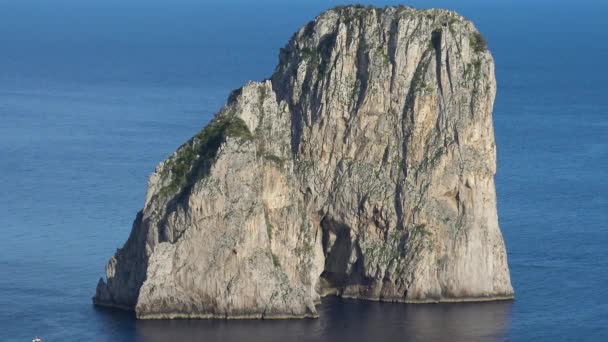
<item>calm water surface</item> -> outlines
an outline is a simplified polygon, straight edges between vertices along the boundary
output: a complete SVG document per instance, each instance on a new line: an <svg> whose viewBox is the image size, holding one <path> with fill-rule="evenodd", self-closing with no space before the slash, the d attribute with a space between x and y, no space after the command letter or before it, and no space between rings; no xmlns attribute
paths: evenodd
<svg viewBox="0 0 608 342"><path fill-rule="evenodd" d="M30 341L36 334L46 341L274 341L398 340L403 341L600 341L608 336L608 101L607 4L601 1L449 1L410 1L419 7L450 7L471 18L486 36L496 60L499 87L495 110L495 124L498 153L497 185L500 222L508 248L511 273L517 298L514 302L432 305L407 305L326 299L319 309L321 319L289 321L136 321L130 313L92 307L90 299L107 260L126 240L134 214L143 204L147 177L161 160L202 127L225 101L229 91L249 80L260 80L270 75L277 61L278 51L296 29L335 2L224 1L219 4L193 0L159 1L0 0L0 287L0 341Z"/></svg>

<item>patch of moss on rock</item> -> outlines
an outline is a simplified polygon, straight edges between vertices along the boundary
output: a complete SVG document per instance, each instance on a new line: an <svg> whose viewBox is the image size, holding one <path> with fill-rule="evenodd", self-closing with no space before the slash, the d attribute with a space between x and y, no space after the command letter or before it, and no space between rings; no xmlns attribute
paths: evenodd
<svg viewBox="0 0 608 342"><path fill-rule="evenodd" d="M281 265L279 259L279 258L276 254L272 253L272 260L275 267L279 267L280 269Z"/></svg>
<svg viewBox="0 0 608 342"><path fill-rule="evenodd" d="M280 168L283 168L285 161L284 159L278 156L274 155L264 155L264 158L269 161L274 163L275 164Z"/></svg>
<svg viewBox="0 0 608 342"><path fill-rule="evenodd" d="M485 39L479 32L474 32L476 33L471 34L469 38L469 41L470 45L475 52L479 53L483 52L487 50L487 43Z"/></svg>
<svg viewBox="0 0 608 342"><path fill-rule="evenodd" d="M208 164L216 157L219 147L225 142L228 137L238 139L242 142L251 141L253 137L246 124L243 120L232 113L216 116L208 125L190 140L179 148L174 156L169 161L164 170L164 176L168 175L170 170L171 181L158 193L163 198L178 193L188 185L193 183L197 174L196 170L203 164Z"/></svg>

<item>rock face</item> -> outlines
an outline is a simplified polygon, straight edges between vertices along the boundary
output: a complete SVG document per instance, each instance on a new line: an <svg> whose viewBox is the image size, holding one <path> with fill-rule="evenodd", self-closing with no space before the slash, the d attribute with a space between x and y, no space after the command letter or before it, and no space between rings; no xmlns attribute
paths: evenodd
<svg viewBox="0 0 608 342"><path fill-rule="evenodd" d="M135 309L138 318L265 318L316 317L315 304L325 295L398 302L433 302L507 299L513 296L505 248L497 219L495 187L496 155L491 113L496 89L493 60L481 36L470 22L455 13L441 10L421 11L406 7L368 8L355 6L330 9L299 30L280 53L280 62L270 80L251 82L231 94L227 104L204 129L158 166L150 178L144 209L137 215L128 242L113 256L106 267L107 281L100 279L93 303Z"/></svg>

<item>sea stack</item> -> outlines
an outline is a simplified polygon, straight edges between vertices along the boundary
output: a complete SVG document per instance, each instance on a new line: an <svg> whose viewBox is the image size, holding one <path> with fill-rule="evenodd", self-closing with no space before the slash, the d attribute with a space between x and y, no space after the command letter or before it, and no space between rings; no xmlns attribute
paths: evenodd
<svg viewBox="0 0 608 342"><path fill-rule="evenodd" d="M496 154L492 117L496 86L493 60L483 38L471 22L447 10L418 10L403 6L382 8L347 6L330 9L297 31L281 52L274 75L262 82L251 82L234 91L210 123L157 167L149 180L144 208L137 214L129 238L106 265L106 279L99 279L94 304L131 309L142 319L187 318L290 318L318 316L315 306L324 295L407 303L499 300L513 297L504 242L498 225L495 188Z"/></svg>

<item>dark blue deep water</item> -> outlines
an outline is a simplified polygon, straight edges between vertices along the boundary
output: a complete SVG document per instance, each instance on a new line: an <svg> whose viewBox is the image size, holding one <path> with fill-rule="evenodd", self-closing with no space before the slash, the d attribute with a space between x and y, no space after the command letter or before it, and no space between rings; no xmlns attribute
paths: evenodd
<svg viewBox="0 0 608 342"><path fill-rule="evenodd" d="M298 27L335 2L322 1L234 0L210 2L189 0L97 0L0 0L0 341L30 341L36 334L46 341L274 341L383 341L387 340L414 341L608 341L608 56L608 4L601 1L450 0L409 2L419 7L450 7L472 19L487 38L496 61L499 88L494 117L498 152L497 184L500 221L507 245L516 301L478 304L407 305L327 299L320 307L321 320L288 321L136 321L131 313L93 308L90 299L107 260L127 238L134 215L143 204L147 177L158 163L205 124L225 101L229 91L249 80L260 80L270 75L277 61L278 50Z"/></svg>

